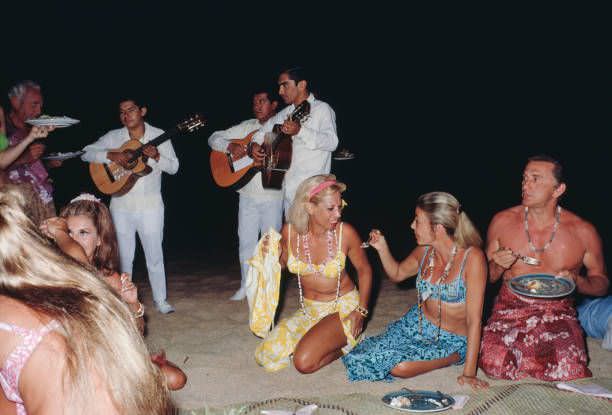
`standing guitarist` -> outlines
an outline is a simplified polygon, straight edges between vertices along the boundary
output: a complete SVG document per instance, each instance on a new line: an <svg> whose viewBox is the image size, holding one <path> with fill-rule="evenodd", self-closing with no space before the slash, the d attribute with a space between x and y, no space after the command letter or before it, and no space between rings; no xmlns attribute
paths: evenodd
<svg viewBox="0 0 612 415"><path fill-rule="evenodd" d="M164 205L161 193L161 181L162 171L172 175L178 171L179 163L169 139L156 147L152 145L144 145L142 153L148 158L147 163L152 169L151 173L140 178L129 191L121 196L112 196L110 208L118 239L122 272L132 273L135 244L135 233L137 232L141 241L146 260L149 279L152 289L154 303L159 312L164 314L171 313L175 309L166 301L166 280L162 247L164 220ZM126 153L114 151L130 139L139 140L144 144L161 135L164 131L150 125L143 120L148 110L134 99L126 99L119 103L119 116L124 128L109 131L94 143L85 147L82 159L87 162L108 164L112 161L126 168L129 157Z"/></svg>
<svg viewBox="0 0 612 415"><path fill-rule="evenodd" d="M261 233L267 232L270 226L279 231L282 225L282 194L279 190L271 189L264 189L261 178L261 173L257 173L248 183L238 190L239 196L238 221L239 257L241 267L241 285L239 289L230 299L236 301L243 300L246 295L245 285L248 266L246 262L252 255ZM234 160L246 156L246 146L231 140L244 138L252 132L258 129L271 117L275 115L278 101L270 91L263 89L257 91L253 96L252 108L255 118L247 120L228 129L214 132L208 139L208 143L213 150L230 153Z"/></svg>
<svg viewBox="0 0 612 415"><path fill-rule="evenodd" d="M309 84L310 80L303 68L297 67L282 71L278 80L279 94L288 106L266 122L254 136L253 155L256 160L263 160L264 154L260 146L263 142L265 134L271 132L276 124L280 125L280 132L292 136L293 145L291 166L285 175L283 184L285 216L292 203L298 186L305 179L315 175L329 173L331 169L331 154L337 148L338 142L334 110L326 103L317 99L310 93ZM307 100L310 105L310 115L304 122L293 121L288 118L299 104Z"/></svg>

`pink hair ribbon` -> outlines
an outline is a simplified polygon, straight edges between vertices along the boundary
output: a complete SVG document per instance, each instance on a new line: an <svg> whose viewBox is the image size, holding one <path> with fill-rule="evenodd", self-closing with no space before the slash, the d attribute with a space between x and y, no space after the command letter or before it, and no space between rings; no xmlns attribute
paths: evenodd
<svg viewBox="0 0 612 415"><path fill-rule="evenodd" d="M309 193L309 199L313 198L312 197L326 188L336 184L336 180L330 180L322 182L313 188Z"/></svg>

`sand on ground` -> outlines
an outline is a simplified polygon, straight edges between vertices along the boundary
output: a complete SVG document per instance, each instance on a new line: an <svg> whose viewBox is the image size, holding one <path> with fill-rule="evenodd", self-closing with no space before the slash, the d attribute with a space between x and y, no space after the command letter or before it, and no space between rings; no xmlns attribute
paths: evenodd
<svg viewBox="0 0 612 415"><path fill-rule="evenodd" d="M304 375L291 367L275 373L268 373L254 362L253 352L260 339L251 333L248 326L248 301L230 301L229 298L239 286L239 267L232 263L203 265L201 259L172 261L167 264L168 286L168 299L176 308L176 313L161 315L152 306L150 288L142 272L135 276L143 302L147 308L147 343L151 350L165 349L168 357L188 374L188 382L184 389L173 393L174 402L179 408L190 409L224 406L228 404L282 397L308 397L360 392L380 395L403 388L439 390L448 393L470 394L470 387L457 385L456 379L462 372L462 366L453 366L408 379L391 382L348 382L342 361L337 360L314 374ZM372 315L364 335L372 336L381 332L388 323L401 317L416 300L415 290L402 288L383 278ZM589 366L595 377L612 377L611 352L601 349L601 341L587 339L590 361ZM298 305L296 279L289 279L284 294L284 304L281 317L289 315L295 311ZM491 385L500 385L513 382L487 379L480 371L480 377L489 381ZM531 377L523 382L536 382Z"/></svg>

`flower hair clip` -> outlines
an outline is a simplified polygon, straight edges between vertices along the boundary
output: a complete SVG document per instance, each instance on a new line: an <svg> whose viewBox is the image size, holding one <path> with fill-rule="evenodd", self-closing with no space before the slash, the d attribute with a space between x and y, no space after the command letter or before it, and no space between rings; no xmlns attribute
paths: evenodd
<svg viewBox="0 0 612 415"><path fill-rule="evenodd" d="M76 197L71 200L70 203L72 203L80 201L90 201L98 203L101 203L101 200L96 197L92 194L88 193L81 193Z"/></svg>

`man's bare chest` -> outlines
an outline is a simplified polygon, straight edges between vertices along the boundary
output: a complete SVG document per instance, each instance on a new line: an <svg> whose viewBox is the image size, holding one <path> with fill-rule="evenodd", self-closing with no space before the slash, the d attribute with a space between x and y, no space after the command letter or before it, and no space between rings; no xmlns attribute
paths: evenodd
<svg viewBox="0 0 612 415"><path fill-rule="evenodd" d="M516 232L505 235L500 240L500 246L506 247L511 249L516 253L539 259L541 261L541 265L537 267L530 266L519 262L517 266L523 268L523 265L528 270L547 272L557 272L563 270L573 270L581 267L584 256L585 248L581 240L569 229L559 228L553 238L551 238L552 234L551 229L544 229L540 231L530 229L528 234L523 227L517 228Z"/></svg>

